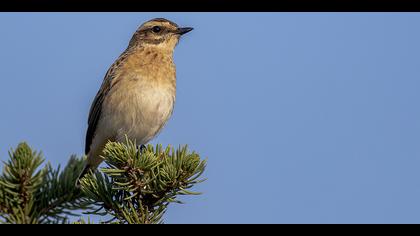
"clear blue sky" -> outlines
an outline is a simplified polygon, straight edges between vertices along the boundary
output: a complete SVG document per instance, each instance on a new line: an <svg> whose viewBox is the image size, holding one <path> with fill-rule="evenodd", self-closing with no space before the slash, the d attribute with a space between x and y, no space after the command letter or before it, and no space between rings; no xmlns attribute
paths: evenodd
<svg viewBox="0 0 420 236"><path fill-rule="evenodd" d="M208 180L195 188L204 195L182 197L186 204L170 206L165 218L167 223L420 223L420 67L420 14L415 13L54 13L0 13L0 60L1 70L0 103L0 160L6 160L8 150L24 139L54 164L65 164L72 153L83 155L88 110L107 69L126 47L132 34L141 23L155 17L165 17L181 25L196 28L181 40L175 52L178 82L177 101L172 119L163 131L152 143L179 145L185 144L209 159L205 176Z"/></svg>

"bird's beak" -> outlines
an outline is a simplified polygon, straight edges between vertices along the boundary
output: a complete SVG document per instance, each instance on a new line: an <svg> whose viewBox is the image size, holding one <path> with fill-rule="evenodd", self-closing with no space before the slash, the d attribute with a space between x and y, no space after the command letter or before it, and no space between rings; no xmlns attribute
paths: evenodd
<svg viewBox="0 0 420 236"><path fill-rule="evenodd" d="M190 27L185 27L183 28L179 28L176 30L176 34L182 35L191 31L192 30L194 29Z"/></svg>

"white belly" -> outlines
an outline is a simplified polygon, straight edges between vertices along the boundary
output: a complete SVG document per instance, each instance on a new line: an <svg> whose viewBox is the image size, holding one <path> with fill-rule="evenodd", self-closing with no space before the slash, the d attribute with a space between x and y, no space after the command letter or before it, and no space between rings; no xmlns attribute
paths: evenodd
<svg viewBox="0 0 420 236"><path fill-rule="evenodd" d="M155 137L163 127L171 115L173 110L175 95L170 89L160 88L139 84L133 85L131 82L126 85L121 85L117 88L108 96L108 100L104 103L102 120L105 126L109 128L106 136L110 136L110 138L120 142L125 141L125 134L131 139L136 140L137 145L145 144Z"/></svg>

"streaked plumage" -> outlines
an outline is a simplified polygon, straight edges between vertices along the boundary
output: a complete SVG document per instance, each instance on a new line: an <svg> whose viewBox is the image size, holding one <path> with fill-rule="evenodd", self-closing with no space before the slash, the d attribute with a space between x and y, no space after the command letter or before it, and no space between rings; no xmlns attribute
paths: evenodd
<svg viewBox="0 0 420 236"><path fill-rule="evenodd" d="M107 141L124 141L125 135L136 141L138 145L146 144L160 132L172 114L175 101L176 89L176 73L173 61L173 52L181 34L188 32L193 28L180 28L174 23L162 18L158 18L147 22L140 26L131 39L128 47L112 65L107 72L103 82L92 104L89 114L85 148L87 159L85 170L81 174L80 178L90 169L95 168L102 162L101 153Z"/></svg>

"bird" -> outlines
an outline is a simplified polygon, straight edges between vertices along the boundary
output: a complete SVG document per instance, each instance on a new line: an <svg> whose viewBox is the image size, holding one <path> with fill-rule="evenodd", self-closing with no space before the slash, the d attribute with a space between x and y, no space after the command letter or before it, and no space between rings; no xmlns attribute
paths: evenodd
<svg viewBox="0 0 420 236"><path fill-rule="evenodd" d="M193 27L180 27L175 23L164 18L154 18L139 26L129 41L128 46L110 67L106 73L101 86L94 99L89 111L85 145L85 152L86 158L84 167L76 181L76 186L80 186L80 179L90 171L96 169L103 160L101 156L107 141L123 142L126 137L135 141L137 146L143 147L159 133L172 115L176 96L176 69L173 59L174 50L182 35L192 31Z"/></svg>

